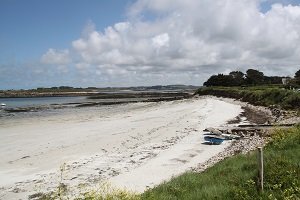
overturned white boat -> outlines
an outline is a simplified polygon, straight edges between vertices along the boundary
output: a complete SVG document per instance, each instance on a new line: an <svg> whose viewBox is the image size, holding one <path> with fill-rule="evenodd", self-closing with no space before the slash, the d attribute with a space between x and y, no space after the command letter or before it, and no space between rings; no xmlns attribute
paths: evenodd
<svg viewBox="0 0 300 200"><path fill-rule="evenodd" d="M229 140L236 139L236 140L240 139L240 136L232 134L231 131L228 133L224 133L224 130L223 132L218 129L214 128L206 128L204 131L209 133L204 133L205 136L210 136L212 137L217 136L221 137L225 140Z"/></svg>
<svg viewBox="0 0 300 200"><path fill-rule="evenodd" d="M223 133L221 131L215 128L213 128L209 127L211 128L207 128L203 131L207 131L211 133L212 134L216 135L220 135Z"/></svg>

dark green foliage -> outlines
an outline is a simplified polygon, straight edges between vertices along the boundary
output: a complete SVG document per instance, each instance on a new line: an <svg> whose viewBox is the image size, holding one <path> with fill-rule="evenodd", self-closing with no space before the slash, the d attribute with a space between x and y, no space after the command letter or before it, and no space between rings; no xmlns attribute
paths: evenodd
<svg viewBox="0 0 300 200"><path fill-rule="evenodd" d="M224 87L233 86L243 86L241 85L247 86L264 85L268 84L269 85L278 84L283 85L282 80L283 78L287 78L289 77L277 76L264 76L263 72L253 69L248 69L245 75L242 71L233 71L229 73L229 75L220 74L211 76L203 85L206 86L226 86ZM300 72L296 72L295 78L288 82L292 83L298 87L300 83Z"/></svg>
<svg viewBox="0 0 300 200"><path fill-rule="evenodd" d="M300 109L300 95L299 91L297 95L297 93L295 93L286 97L283 102L283 106L284 104L286 108L290 109L297 108L295 109Z"/></svg>
<svg viewBox="0 0 300 200"><path fill-rule="evenodd" d="M233 85L236 86L240 86L244 84L245 84L245 74L243 72L239 71L233 71L228 74L231 76L232 76Z"/></svg>
<svg viewBox="0 0 300 200"><path fill-rule="evenodd" d="M256 85L263 84L264 82L264 76L263 72L257 71L259 70L252 69L248 69L246 73L246 80L247 84L252 85Z"/></svg>
<svg viewBox="0 0 300 200"><path fill-rule="evenodd" d="M245 77L244 73L243 73L239 71L233 71L232 73L231 71L229 75L220 74L211 76L204 84L206 86L240 86L244 84L245 82Z"/></svg>
<svg viewBox="0 0 300 200"><path fill-rule="evenodd" d="M236 86L234 85L235 81L234 83L234 78L232 76L228 75L218 74L219 75L214 75L209 78L204 84L206 86L223 86L221 85L230 86Z"/></svg>
<svg viewBox="0 0 300 200"><path fill-rule="evenodd" d="M300 78L300 70L298 70L295 74L295 78Z"/></svg>
<svg viewBox="0 0 300 200"><path fill-rule="evenodd" d="M298 70L295 74L294 80L292 82L297 85L299 86L300 84L300 70Z"/></svg>
<svg viewBox="0 0 300 200"><path fill-rule="evenodd" d="M201 95L212 95L220 97L234 98L256 105L268 106L273 105L287 109L300 109L300 92L289 90L283 88L275 87L218 87L209 87L207 88L201 88L195 93Z"/></svg>
<svg viewBox="0 0 300 200"><path fill-rule="evenodd" d="M283 77L275 76L265 76L264 79L264 84L282 84L282 81Z"/></svg>

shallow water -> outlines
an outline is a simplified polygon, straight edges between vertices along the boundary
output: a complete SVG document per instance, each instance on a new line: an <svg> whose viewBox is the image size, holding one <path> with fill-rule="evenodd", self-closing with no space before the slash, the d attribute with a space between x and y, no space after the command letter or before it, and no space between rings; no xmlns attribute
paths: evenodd
<svg viewBox="0 0 300 200"><path fill-rule="evenodd" d="M100 106L106 108L110 106L100 104L106 102L112 103L119 102L132 102L146 100L145 98L125 98L117 99L119 98L109 99L89 99L85 96L81 96L79 97L45 97L23 98L0 98L0 104L6 104L6 106L0 108L0 125L7 124L8 121L27 118L41 118L49 116L53 116L64 115L67 113L71 114L76 114L82 111L88 111L92 112L99 109ZM27 110L24 112L8 112L8 110L13 109L21 109L19 108ZM86 104L88 106L77 107ZM112 107L116 107L118 105L111 105ZM95 103L95 105L92 104Z"/></svg>
<svg viewBox="0 0 300 200"><path fill-rule="evenodd" d="M87 121L92 117L97 116L100 118L104 117L108 117L117 113L122 113L131 110L141 109L146 106L154 103L127 103L129 104L105 105L99 105L83 107L77 107L73 105L67 106L62 106L55 107L51 106L47 107L42 107L46 105L40 105L35 107L39 107L41 108L35 111L21 112L11 113L4 110L0 108L0 134L1 132L1 128L15 126L15 125L26 124L33 122L37 123L43 121L60 121L64 122L67 121L71 121L75 119L79 119L82 121ZM79 103L85 103L84 99ZM99 100L102 101L109 101L107 100ZM118 102L118 99L114 100Z"/></svg>
<svg viewBox="0 0 300 200"><path fill-rule="evenodd" d="M79 97L44 97L16 98L0 98L0 102L2 105L2 103L6 104L6 108L26 107L45 106L47 106L53 104L59 104L76 103L80 103L85 101L88 99L85 97L81 96Z"/></svg>

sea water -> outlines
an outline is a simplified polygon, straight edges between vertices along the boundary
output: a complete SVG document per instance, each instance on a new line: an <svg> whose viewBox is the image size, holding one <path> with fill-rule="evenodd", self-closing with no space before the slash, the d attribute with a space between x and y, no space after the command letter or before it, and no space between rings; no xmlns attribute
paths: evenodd
<svg viewBox="0 0 300 200"><path fill-rule="evenodd" d="M5 108L9 108L28 107L47 106L54 104L60 104L77 103L81 103L85 101L86 101L86 97L81 96L79 97L38 97L18 98L0 98L0 104L6 104Z"/></svg>
<svg viewBox="0 0 300 200"><path fill-rule="evenodd" d="M127 112L145 107L153 103L129 103L113 105L102 105L78 107L76 106L88 102L98 102L127 101L133 99L98 99L94 100L83 97L55 97L51 98L45 97L40 98L24 98L20 99L12 98L6 98L10 100L4 102L14 108L24 108L28 107L41 108L39 109L33 109L26 112L8 112L4 109L0 109L0 135L3 134L3 128L22 124L26 124L37 123L40 121L60 121L62 122L76 120L83 121L87 121L91 118L95 118L95 116L100 119L105 119L110 116L115 114ZM79 103L75 105L59 106L51 106L54 104L65 105L72 103ZM51 105L48 108L47 105Z"/></svg>

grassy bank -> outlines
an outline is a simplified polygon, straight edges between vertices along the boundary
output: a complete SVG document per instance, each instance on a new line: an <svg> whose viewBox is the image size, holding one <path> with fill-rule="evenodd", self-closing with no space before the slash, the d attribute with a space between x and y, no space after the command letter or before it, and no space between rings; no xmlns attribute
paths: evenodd
<svg viewBox="0 0 300 200"><path fill-rule="evenodd" d="M196 94L203 95L212 95L220 97L234 98L243 101L248 102L254 105L268 106L275 105L282 108L287 109L300 109L300 92L295 91L291 90L287 90L283 88L266 86L261 86L259 87L211 87L201 88L197 90Z"/></svg>
<svg viewBox="0 0 300 200"><path fill-rule="evenodd" d="M186 173L142 194L140 199L229 199L300 199L300 127L287 130L278 130L273 136L273 141L268 144L264 149L265 165L265 189L263 193L259 193L257 189L257 173L258 175L256 152L252 152L247 155L238 155L227 159L206 170L204 173Z"/></svg>

